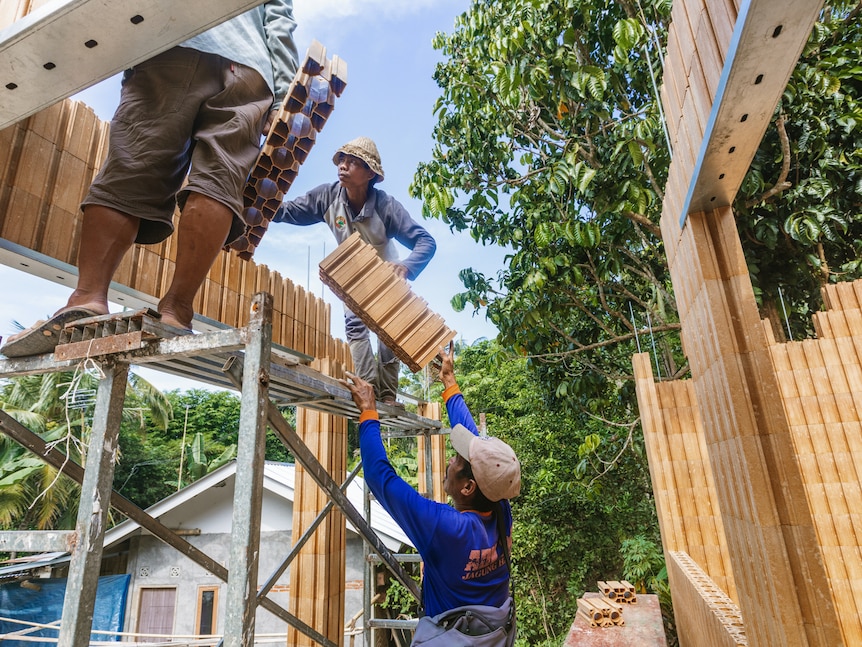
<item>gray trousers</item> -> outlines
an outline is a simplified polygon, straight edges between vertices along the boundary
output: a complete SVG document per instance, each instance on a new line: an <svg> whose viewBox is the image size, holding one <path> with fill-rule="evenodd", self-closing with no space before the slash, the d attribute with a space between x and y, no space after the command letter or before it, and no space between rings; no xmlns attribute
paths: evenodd
<svg viewBox="0 0 862 647"><path fill-rule="evenodd" d="M355 374L374 386L376 396L379 401L396 398L400 368L400 362L392 351L379 340L376 359L371 346L369 330L359 317L345 307L345 331L353 361Z"/></svg>

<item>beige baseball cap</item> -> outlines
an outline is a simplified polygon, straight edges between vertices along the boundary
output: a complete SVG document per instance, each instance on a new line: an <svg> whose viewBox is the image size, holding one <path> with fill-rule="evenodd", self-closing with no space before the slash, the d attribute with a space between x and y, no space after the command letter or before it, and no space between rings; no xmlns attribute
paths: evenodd
<svg viewBox="0 0 862 647"><path fill-rule="evenodd" d="M486 436L477 436L461 424L456 424L451 430L450 441L455 451L470 463L475 481L488 500L495 501L514 498L520 493L521 479L520 464L512 448L500 439Z"/></svg>

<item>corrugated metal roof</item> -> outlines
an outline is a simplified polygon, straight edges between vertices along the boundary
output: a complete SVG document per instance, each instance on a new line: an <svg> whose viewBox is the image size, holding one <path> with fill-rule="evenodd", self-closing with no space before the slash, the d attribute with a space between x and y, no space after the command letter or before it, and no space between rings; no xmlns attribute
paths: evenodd
<svg viewBox="0 0 862 647"><path fill-rule="evenodd" d="M158 518L194 499L202 493L226 481L233 481L236 471L236 461L232 461L148 508L146 512L154 518ZM397 551L404 545L413 545L398 525L376 500L372 500L370 524L381 540L390 550ZM264 489L293 503L295 483L295 465L291 463L266 462L264 470ZM0 569L0 578L24 571L66 561L70 558L68 553L53 552L34 557L32 561L7 566ZM139 523L129 519L106 532L104 544L107 548L124 540L140 529ZM349 485L346 492L348 500L363 515L364 481L358 475ZM347 528L352 532L357 532L348 519Z"/></svg>

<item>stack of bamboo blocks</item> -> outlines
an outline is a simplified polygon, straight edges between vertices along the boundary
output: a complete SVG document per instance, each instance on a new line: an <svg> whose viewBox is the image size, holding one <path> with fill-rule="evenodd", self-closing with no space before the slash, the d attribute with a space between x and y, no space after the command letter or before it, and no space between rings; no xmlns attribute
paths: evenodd
<svg viewBox="0 0 862 647"><path fill-rule="evenodd" d="M253 168L243 194L246 229L242 236L227 246L245 260L250 259L283 201L285 195L297 175L299 167L307 157L316 140L316 133L320 131L334 108L335 98L341 95L347 83L347 64L337 56L327 59L325 47L315 40L308 50L302 68L293 81Z"/></svg>
<svg viewBox="0 0 862 647"><path fill-rule="evenodd" d="M624 626L623 609L625 604L635 604L637 600L634 586L626 581L598 581L597 585L601 594L588 594L578 600L578 615L584 618L590 626L597 627Z"/></svg>
<svg viewBox="0 0 862 647"><path fill-rule="evenodd" d="M451 341L457 333L447 327L441 317L429 309L425 300L413 294L407 281L396 274L390 264L383 261L373 247L362 240L356 231L320 263L320 278L395 354L413 372L419 371L437 355L439 349Z"/></svg>
<svg viewBox="0 0 862 647"><path fill-rule="evenodd" d="M597 585L601 593L610 600L616 603L635 604L637 601L635 587L627 581L598 581Z"/></svg>
<svg viewBox="0 0 862 647"><path fill-rule="evenodd" d="M589 626L597 627L624 626L624 621L622 615L622 607L606 598L598 596L590 597L584 597L578 599L578 608L577 615L582 617L588 622Z"/></svg>

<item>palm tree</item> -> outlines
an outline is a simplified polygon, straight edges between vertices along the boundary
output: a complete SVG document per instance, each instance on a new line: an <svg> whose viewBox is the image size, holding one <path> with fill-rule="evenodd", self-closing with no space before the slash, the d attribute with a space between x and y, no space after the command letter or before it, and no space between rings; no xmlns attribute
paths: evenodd
<svg viewBox="0 0 862 647"><path fill-rule="evenodd" d="M98 375L88 371L75 371L12 378L0 388L0 408L75 462L84 463L98 380ZM58 471L32 455L10 438L0 436L0 527L20 529L72 529L75 524L80 487L70 479L58 476ZM166 428L173 414L169 400L147 381L136 374L129 373L122 423L141 434L146 432L145 412L156 425Z"/></svg>

